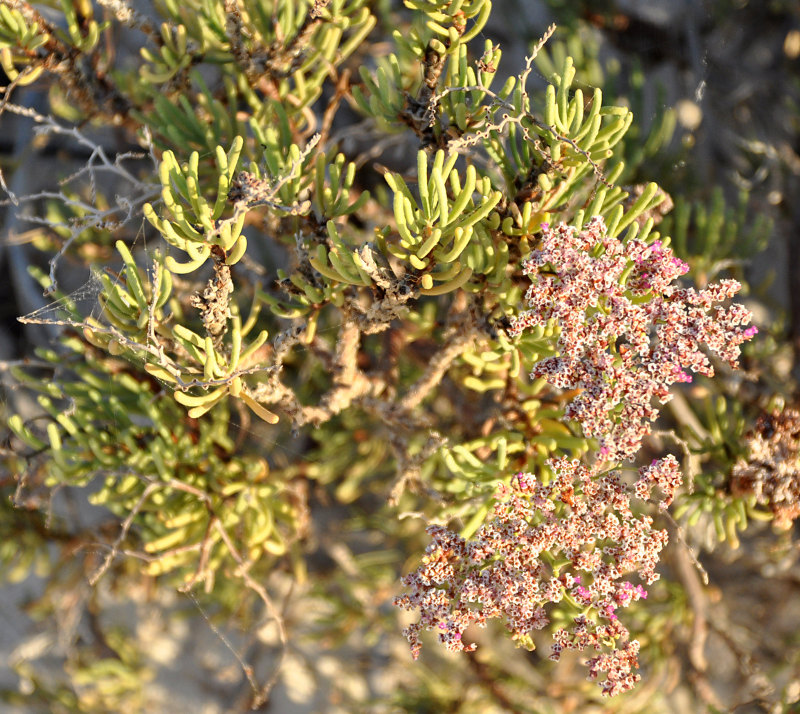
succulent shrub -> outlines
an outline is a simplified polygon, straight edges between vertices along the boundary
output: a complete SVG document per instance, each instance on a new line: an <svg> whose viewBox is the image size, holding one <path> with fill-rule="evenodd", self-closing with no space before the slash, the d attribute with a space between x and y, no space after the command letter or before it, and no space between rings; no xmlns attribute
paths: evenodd
<svg viewBox="0 0 800 714"><path fill-rule="evenodd" d="M21 319L27 324L56 328L58 338L9 371L23 395L6 420L12 434L5 461L16 487L14 501L37 525L19 549L6 543L2 563L19 578L47 554L41 543L61 538L86 548L76 571L95 588L105 579L177 590L244 629L266 612L280 631L271 674L259 682L245 663L253 707L267 699L293 638L276 598L287 582L328 602L339 618L399 639L394 604L417 613L405 630L415 658L429 629L451 650L475 650L475 626L500 617L515 644L559 658L565 650L585 651L589 676L610 696L630 689L656 635L637 625L641 642L625 626L626 608L644 613L668 537L663 520L671 503L691 512L702 492L743 529L750 514L786 520L796 515L742 453L719 455L723 434L689 435L673 412L675 453L653 453L652 426L674 385L737 366L741 346L757 332L746 309L730 301L742 286L702 249L692 257L685 237L699 210L681 202L673 223L679 251L661 222L672 201L656 183L622 184L673 131L669 118L656 126L656 138L631 138L633 112L575 84L576 67L570 54L542 50L554 27L534 46L523 68L501 68L502 50L483 35L492 7L490 0L405 0L406 14L396 16L365 1L162 0L145 16L125 2L62 0L47 12L22 0L0 3L0 62L9 80L0 111L89 150L89 159L55 191L9 197L16 205L41 208L35 244L50 256L49 270L30 268L51 302ZM116 668L101 672L88 652L63 691L50 691L30 673L38 693L74 707L143 707L144 667L128 646L109 642ZM112 518L100 528L41 522L38 513L49 490L68 487ZM730 493L683 489L687 469L716 455L717 474L729 469ZM110 125L138 148L112 155L97 136ZM48 88L46 113L20 103L30 85ZM86 268L86 283L77 292L63 286L66 262ZM112 37L136 38L141 56L114 55ZM549 69L544 91L528 86L535 59ZM387 44L372 43L390 17L403 17ZM726 248L737 245L740 225L729 217ZM327 646L347 630L330 619ZM66 588L72 576L54 570L53 583ZM333 557L337 568L320 565L320 553Z"/></svg>

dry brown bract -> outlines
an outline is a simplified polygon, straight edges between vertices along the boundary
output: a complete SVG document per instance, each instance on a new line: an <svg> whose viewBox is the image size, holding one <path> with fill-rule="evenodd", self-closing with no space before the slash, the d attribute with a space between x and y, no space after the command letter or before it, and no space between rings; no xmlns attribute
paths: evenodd
<svg viewBox="0 0 800 714"><path fill-rule="evenodd" d="M739 461L734 467L732 473L731 488L734 494L741 495L754 494L760 504L768 506L775 518L775 525L787 529L800 514L800 409L792 407L760 416L753 431L748 436L749 459Z"/></svg>

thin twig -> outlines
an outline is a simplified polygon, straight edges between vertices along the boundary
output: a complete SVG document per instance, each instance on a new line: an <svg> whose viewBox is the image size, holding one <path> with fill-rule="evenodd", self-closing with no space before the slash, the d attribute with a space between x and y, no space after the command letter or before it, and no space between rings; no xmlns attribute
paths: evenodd
<svg viewBox="0 0 800 714"><path fill-rule="evenodd" d="M215 527L230 553L239 566L236 571L237 575L243 578L246 585L258 595L264 604L271 618L275 621L278 631L281 648L272 674L264 685L259 689L256 684L254 690L256 695L253 705L253 709L258 708L267 700L268 696L278 679L288 647L288 636L286 631L284 618L273 602L263 585L253 579L249 572L252 563L244 560L233 543L221 522L216 519ZM252 668L242 663L251 685L254 685L254 678L252 674Z"/></svg>
<svg viewBox="0 0 800 714"><path fill-rule="evenodd" d="M121 527L120 532L113 544L103 563L100 567L89 579L89 585L94 587L109 568L118 554L118 550L119 546L125 538L136 516L149 498L152 493L160 488L162 484L155 482L151 482L144 490L142 494L126 518Z"/></svg>

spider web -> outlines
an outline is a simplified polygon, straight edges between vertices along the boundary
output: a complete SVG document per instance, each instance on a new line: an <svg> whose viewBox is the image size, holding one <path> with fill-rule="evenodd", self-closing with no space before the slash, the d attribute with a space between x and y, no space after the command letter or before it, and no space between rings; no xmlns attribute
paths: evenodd
<svg viewBox="0 0 800 714"><path fill-rule="evenodd" d="M51 303L17 318L20 323L27 324L52 325L59 326L84 326L89 316L96 317L103 311L98 299L104 287L100 277L100 269L93 266L87 281L71 292L64 294L56 291L56 299Z"/></svg>

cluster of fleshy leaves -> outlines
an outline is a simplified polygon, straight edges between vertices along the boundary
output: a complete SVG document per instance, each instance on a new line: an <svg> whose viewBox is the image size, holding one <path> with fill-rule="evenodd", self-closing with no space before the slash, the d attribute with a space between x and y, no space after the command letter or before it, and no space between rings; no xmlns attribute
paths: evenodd
<svg viewBox="0 0 800 714"><path fill-rule="evenodd" d="M564 457L547 461L555 476L548 481L522 472L500 489L492 520L468 541L440 525L427 528L433 540L420 567L403 580L410 591L394 601L401 608L420 611L420 619L405 630L415 659L420 652L420 632L438 630L439 640L452 650L472 651L476 644L465 644L461 638L468 625L484 626L489 618L503 618L510 633L520 644L532 647L531 633L550 624L546 608L567 598L580 611L571 628L556 630L551 658L557 660L564 649L597 651L587 662L590 679L600 679L603 693L611 696L631 689L638 680L638 644L617 617L616 610L647 596L644 587L624 578L634 572L645 585L655 582L659 554L668 541L666 531L653 529L653 519L630 509L631 496L650 502L656 488L661 494L659 509L668 508L683 480L677 460L671 454L639 469L639 480L627 487L616 470L604 470L604 464L634 459L659 412L652 402L667 403L671 384L692 381L689 371L713 377L714 369L703 348L736 367L742 343L756 334L749 311L739 304L717 305L739 292L740 284L728 279L699 291L672 284L689 269L662 241L620 240L608 234L603 219L596 216L580 231L563 223L553 229L545 223L538 247L524 262L524 271L533 281L525 297L529 308L513 321L512 334L553 322L559 327L558 354L535 364L530 377L547 379L553 386L577 391L564 415L581 423L585 436L599 440L599 451L591 467Z"/></svg>

